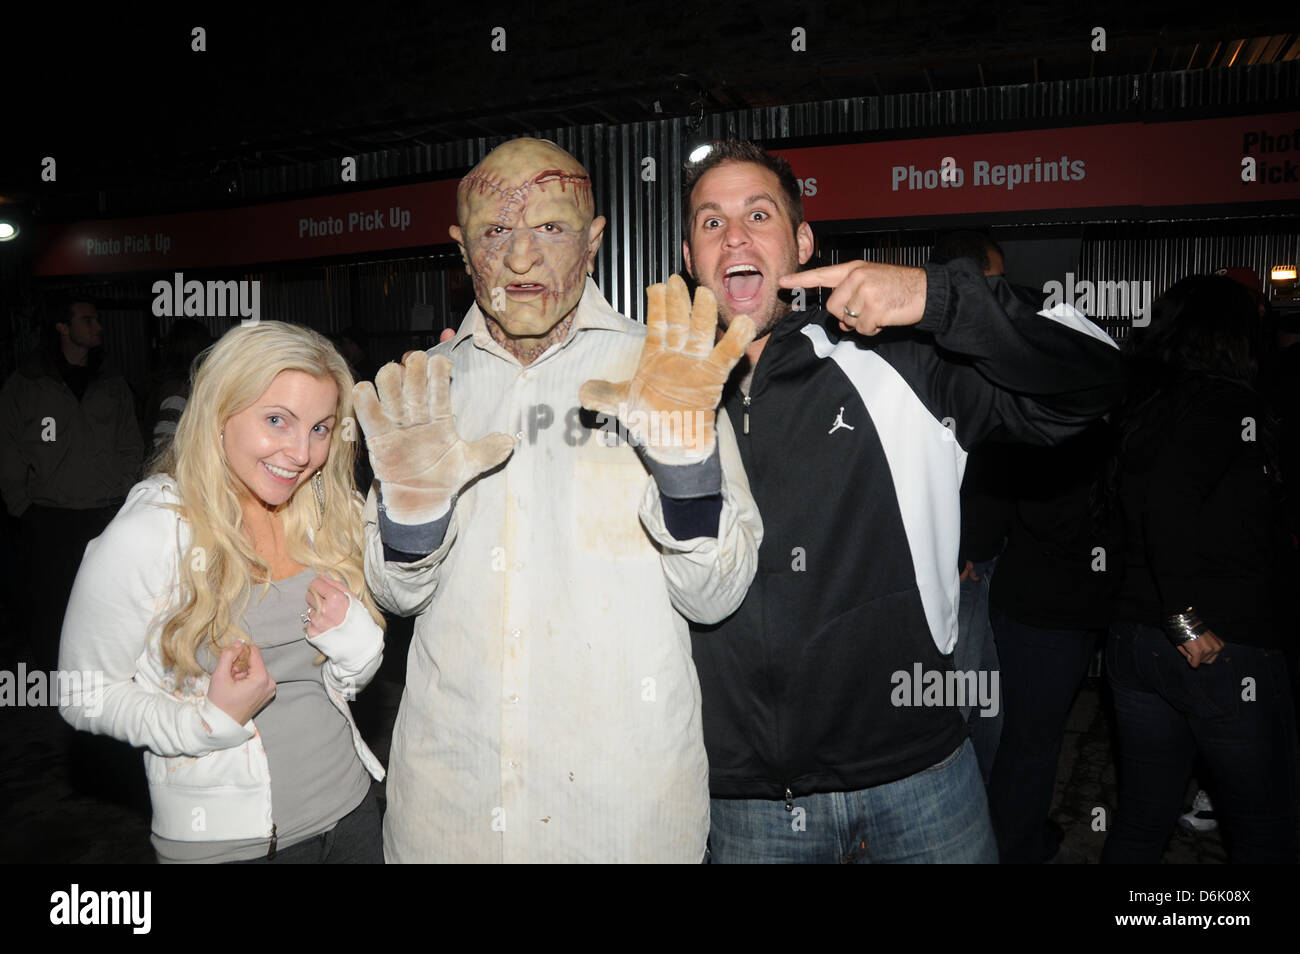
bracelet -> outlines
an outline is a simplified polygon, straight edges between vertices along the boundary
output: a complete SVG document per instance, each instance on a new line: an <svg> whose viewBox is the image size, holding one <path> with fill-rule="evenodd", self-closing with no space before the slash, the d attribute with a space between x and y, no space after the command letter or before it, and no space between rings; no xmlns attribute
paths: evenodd
<svg viewBox="0 0 1300 954"><path fill-rule="evenodd" d="M1208 628L1198 615L1193 607L1189 606L1181 612L1172 615L1166 619L1163 628L1168 639L1175 646L1180 646L1198 639Z"/></svg>

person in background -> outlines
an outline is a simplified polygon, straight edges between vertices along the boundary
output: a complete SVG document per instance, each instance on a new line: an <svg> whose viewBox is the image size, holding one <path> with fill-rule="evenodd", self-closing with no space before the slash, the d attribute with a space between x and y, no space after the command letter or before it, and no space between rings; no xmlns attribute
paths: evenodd
<svg viewBox="0 0 1300 954"><path fill-rule="evenodd" d="M974 449L968 456L961 489L961 540L958 559L960 574L958 637L953 653L955 671L993 673L1001 671L989 616L989 592L994 568L1005 543L1012 507L1007 493L1004 445L986 444ZM1001 247L983 232L959 231L940 235L931 251L930 262L943 265L959 258L970 259L985 276L1004 276L1005 262ZM1002 731L1004 708L1000 703L995 709L984 710L971 706L964 707L982 777L987 787Z"/></svg>
<svg viewBox="0 0 1300 954"><path fill-rule="evenodd" d="M1286 568L1293 586L1300 586L1300 575L1297 571L1297 548L1300 542L1300 436L1300 348L1288 346L1300 340L1300 334L1288 334L1276 316L1263 292L1263 285L1257 272L1245 265L1216 268L1213 274L1232 279L1248 291L1264 324L1264 336L1276 333L1275 348L1268 348L1260 363L1260 389L1278 417L1278 460L1284 487L1283 513L1290 540L1289 564ZM1178 825L1196 834L1218 829L1218 815L1211 795L1202 782L1210 774L1199 757L1196 773L1196 790L1189 809L1178 818ZM1300 630L1283 618L1280 623L1291 626L1291 634L1285 641L1288 646L1300 645ZM1292 673L1293 700L1297 689L1295 653L1291 650L1288 655Z"/></svg>
<svg viewBox="0 0 1300 954"><path fill-rule="evenodd" d="M1265 320L1273 330L1275 348L1262 373L1264 391L1279 418L1279 457L1284 489L1284 515L1289 545L1285 585L1293 592L1300 592L1300 301L1272 302L1264 300ZM1288 654L1292 672L1292 699L1300 698L1300 615L1294 613L1283 617L1282 623L1289 627Z"/></svg>
<svg viewBox="0 0 1300 954"><path fill-rule="evenodd" d="M1067 717L1110 619L1110 608L1122 548L1099 492L1112 447L1110 427L1099 420L1081 434L1051 449L1009 444L1003 459L1008 482L1006 491L1014 502L1008 537L990 592L990 615L1000 663L1004 708L1002 734L988 789L991 813L1003 864L1082 863L1083 855L1063 844L1064 832L1048 818Z"/></svg>
<svg viewBox="0 0 1300 954"><path fill-rule="evenodd" d="M163 364L149 399L146 412L146 433L152 434L152 452L157 453L174 434L189 395L191 386L192 365L199 354L212 344L212 338L206 327L195 319L183 318L175 321L168 333L164 350Z"/></svg>
<svg viewBox="0 0 1300 954"><path fill-rule="evenodd" d="M9 513L21 520L33 632L29 636L35 662L42 670L55 668L61 620L85 545L107 526L139 475L144 453L132 391L102 347L103 331L96 304L85 297L59 298L49 303L40 346L13 373L0 391L0 492Z"/></svg>
<svg viewBox="0 0 1300 954"><path fill-rule="evenodd" d="M1267 347L1259 307L1246 290L1227 277L1198 275L1180 280L1154 303L1150 325L1136 329L1124 345L1133 383L1115 416L1119 438L1117 492L1125 523L1124 574L1107 643L1106 666L1114 700L1118 747L1119 799L1101 861L1111 863L1157 863L1175 822L1197 753L1207 764L1230 862L1296 862L1296 728L1286 658L1293 614L1283 581L1288 555L1274 423L1256 386L1260 361Z"/></svg>
<svg viewBox="0 0 1300 954"><path fill-rule="evenodd" d="M341 331L329 335L330 339L347 362L355 380L360 381L373 379L374 373L377 369L371 363L366 349L367 335L359 326L354 324Z"/></svg>

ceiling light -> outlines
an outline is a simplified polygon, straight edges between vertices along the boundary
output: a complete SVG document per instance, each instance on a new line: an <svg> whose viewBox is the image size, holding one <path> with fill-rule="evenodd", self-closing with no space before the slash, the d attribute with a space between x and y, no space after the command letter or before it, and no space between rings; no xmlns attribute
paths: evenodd
<svg viewBox="0 0 1300 954"><path fill-rule="evenodd" d="M688 161L693 163L702 161L712 150L712 145L706 143L695 148L688 156Z"/></svg>

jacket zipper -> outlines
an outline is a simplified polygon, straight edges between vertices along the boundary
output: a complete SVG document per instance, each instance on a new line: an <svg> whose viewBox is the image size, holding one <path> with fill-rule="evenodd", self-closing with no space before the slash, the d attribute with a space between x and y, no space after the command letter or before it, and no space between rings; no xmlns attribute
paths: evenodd
<svg viewBox="0 0 1300 954"><path fill-rule="evenodd" d="M743 398L743 433L748 435L750 431L749 422L749 409L751 402L751 397L747 392Z"/></svg>
<svg viewBox="0 0 1300 954"><path fill-rule="evenodd" d="M794 808L793 795L791 789L787 786L785 793L785 810L792 813Z"/></svg>

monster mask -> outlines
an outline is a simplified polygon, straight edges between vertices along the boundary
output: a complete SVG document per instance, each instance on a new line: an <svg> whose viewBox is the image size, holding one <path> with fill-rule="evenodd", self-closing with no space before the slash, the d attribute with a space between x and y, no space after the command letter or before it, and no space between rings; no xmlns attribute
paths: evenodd
<svg viewBox="0 0 1300 954"><path fill-rule="evenodd" d="M604 217L595 217L589 175L575 158L551 142L525 138L504 143L485 157L460 183L458 194L458 224L449 233L458 244L473 282L478 306L506 335L522 344L537 342L573 313L583 292L605 225Z"/></svg>

